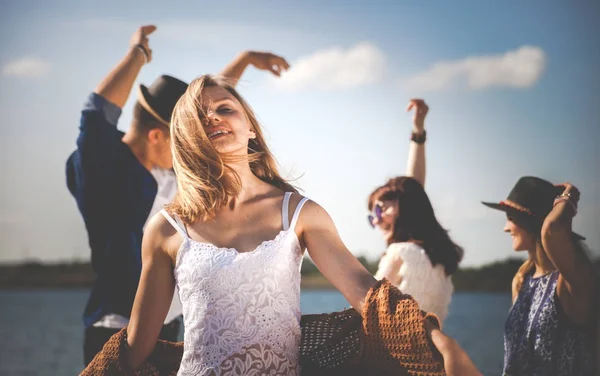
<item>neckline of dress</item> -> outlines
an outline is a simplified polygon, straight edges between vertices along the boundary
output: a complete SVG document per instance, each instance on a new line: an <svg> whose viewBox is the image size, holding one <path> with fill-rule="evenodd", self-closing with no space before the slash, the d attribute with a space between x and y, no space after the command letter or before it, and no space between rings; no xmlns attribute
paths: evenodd
<svg viewBox="0 0 600 376"><path fill-rule="evenodd" d="M290 232L292 232L294 236L294 243L299 245L299 239L297 234L291 227L286 230L281 230L274 238L262 241L259 245L250 251L240 252L234 247L219 247L212 243L199 241L193 239L188 236L184 239L182 243L177 252L176 261L174 269L177 269L180 264L180 257L182 249L187 243L195 244L203 246L206 246L212 250L218 252L224 252L228 253L233 254L237 257L242 257L246 255L251 255L257 253L262 249L266 249L268 245L272 244L279 240L282 236Z"/></svg>

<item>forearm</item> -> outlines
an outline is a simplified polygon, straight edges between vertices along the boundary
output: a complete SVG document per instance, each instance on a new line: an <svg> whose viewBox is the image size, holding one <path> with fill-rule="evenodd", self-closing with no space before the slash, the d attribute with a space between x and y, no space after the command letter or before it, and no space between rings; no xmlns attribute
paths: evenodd
<svg viewBox="0 0 600 376"><path fill-rule="evenodd" d="M571 225L573 215L572 208L567 202L559 202L547 217L544 222L542 229L541 238L544 251L550 260L568 283L570 287L585 287L590 281L590 271L584 255L578 251L572 234Z"/></svg>
<svg viewBox="0 0 600 376"><path fill-rule="evenodd" d="M560 250L561 246L556 246L555 243L571 243L571 226L573 215L573 209L567 202L563 201L556 204L552 210L545 219L543 224L541 233L542 239L546 244L544 248L551 260L554 253L558 255L564 253L563 250Z"/></svg>
<svg viewBox="0 0 600 376"><path fill-rule="evenodd" d="M425 143L419 144L413 141L410 141L409 150L408 161L407 166L406 175L413 178L418 181L424 186L425 185L426 171Z"/></svg>
<svg viewBox="0 0 600 376"><path fill-rule="evenodd" d="M221 71L220 75L224 76L232 81L233 85L236 85L239 80L251 61L251 56L250 52L246 51L241 53L230 63Z"/></svg>
<svg viewBox="0 0 600 376"><path fill-rule="evenodd" d="M409 147L408 165L406 175L415 179L423 186L425 185L426 168L425 157L425 118L429 110L429 108L423 99L414 98L409 101L409 105L407 107L407 111L414 110L412 133L418 137L414 141L412 136Z"/></svg>
<svg viewBox="0 0 600 376"><path fill-rule="evenodd" d="M568 201L560 201L562 202L557 202L553 208L544 221L545 224L550 225L555 228L561 227L570 229L572 220L574 216L574 209Z"/></svg>
<svg viewBox="0 0 600 376"><path fill-rule="evenodd" d="M134 83L142 67L145 63L144 53L139 48L130 48L126 55L100 83L96 88L94 92L120 108L123 108L128 98Z"/></svg>
<svg viewBox="0 0 600 376"><path fill-rule="evenodd" d="M127 355L127 361L130 368L134 370L138 369L146 359L150 356L156 345L163 322L167 314L169 308L169 304L172 299L172 293L169 295L164 293L164 287L153 287L150 294L138 294L140 298L136 297L130 322L127 329L127 340L129 348ZM168 287L175 286L171 282ZM155 295L154 291L161 291Z"/></svg>
<svg viewBox="0 0 600 376"><path fill-rule="evenodd" d="M364 310L365 304L366 299L369 292L377 282L377 281L370 273L366 272L356 273L354 280L356 281L352 290L346 291L346 298L356 311L362 314Z"/></svg>
<svg viewBox="0 0 600 376"><path fill-rule="evenodd" d="M366 298L369 291L378 281L360 264L360 262L350 254L351 258L345 258L336 260L328 259L325 268L321 267L320 269L323 274L344 297L357 312L362 314ZM318 264L323 265L323 261ZM337 263L337 267L332 265Z"/></svg>

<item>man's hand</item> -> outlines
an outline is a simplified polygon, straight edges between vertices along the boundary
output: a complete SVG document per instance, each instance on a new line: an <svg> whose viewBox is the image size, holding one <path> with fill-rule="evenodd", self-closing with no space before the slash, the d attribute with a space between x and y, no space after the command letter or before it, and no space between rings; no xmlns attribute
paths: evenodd
<svg viewBox="0 0 600 376"><path fill-rule="evenodd" d="M250 64L261 70L267 70L279 77L282 71L286 71L290 66L284 58L274 54L266 52L248 51L248 60Z"/></svg>
<svg viewBox="0 0 600 376"><path fill-rule="evenodd" d="M422 133L424 129L424 124L425 118L428 112L429 108L423 99L411 99L405 111L409 111L415 109L413 117L413 128L414 132L418 133Z"/></svg>
<svg viewBox="0 0 600 376"><path fill-rule="evenodd" d="M148 35L152 34L156 30L156 26L151 25L140 26L132 36L130 40L130 47L134 48L138 45L143 47L147 53L147 62L150 62L152 59L152 51L149 46Z"/></svg>
<svg viewBox="0 0 600 376"><path fill-rule="evenodd" d="M148 40L148 36L157 29L155 25L146 25L138 28L130 39L130 47L125 56L108 74L97 86L94 92L120 108L123 108L126 102L135 81L143 65L152 59L152 51L149 47Z"/></svg>

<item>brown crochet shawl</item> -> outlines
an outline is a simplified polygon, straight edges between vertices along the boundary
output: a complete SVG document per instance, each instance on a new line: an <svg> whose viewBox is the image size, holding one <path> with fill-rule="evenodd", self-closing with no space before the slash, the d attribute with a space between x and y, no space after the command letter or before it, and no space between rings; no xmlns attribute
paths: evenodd
<svg viewBox="0 0 600 376"><path fill-rule="evenodd" d="M434 315L423 312L411 296L403 294L386 280L381 280L367 294L362 316L352 309L329 314L303 315L301 319L302 335L300 349L300 363L303 376L340 375L444 375L442 358L433 348L424 328L425 320L430 320L435 326L439 327L438 319ZM176 343L159 340L151 355L135 373L128 372L125 366L126 342L126 330L123 329L109 340L101 351L81 374L82 376L123 375L175 376L179 367L183 351L183 342Z"/></svg>

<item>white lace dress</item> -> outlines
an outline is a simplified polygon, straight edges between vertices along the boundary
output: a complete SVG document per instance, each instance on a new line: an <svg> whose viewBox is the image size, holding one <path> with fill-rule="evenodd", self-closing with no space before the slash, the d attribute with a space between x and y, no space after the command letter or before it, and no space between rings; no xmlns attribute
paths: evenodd
<svg viewBox="0 0 600 376"><path fill-rule="evenodd" d="M283 229L275 238L264 242L253 251L241 253L231 248L220 248L208 243L198 242L190 239L181 221L171 218L165 211L161 212L185 239L177 255L174 275L183 307L184 325L184 351L178 375L299 375L300 311L300 270L303 253L294 228L306 197L299 203L288 226L288 208L291 192L285 194L282 210Z"/></svg>
<svg viewBox="0 0 600 376"><path fill-rule="evenodd" d="M436 314L442 323L446 318L453 291L453 284L451 278L445 274L445 268L440 264L433 266L423 248L415 243L408 242L392 243L380 261L375 279L387 278L393 284L401 278L400 283L396 285L403 293L411 295L418 303L422 310Z"/></svg>

